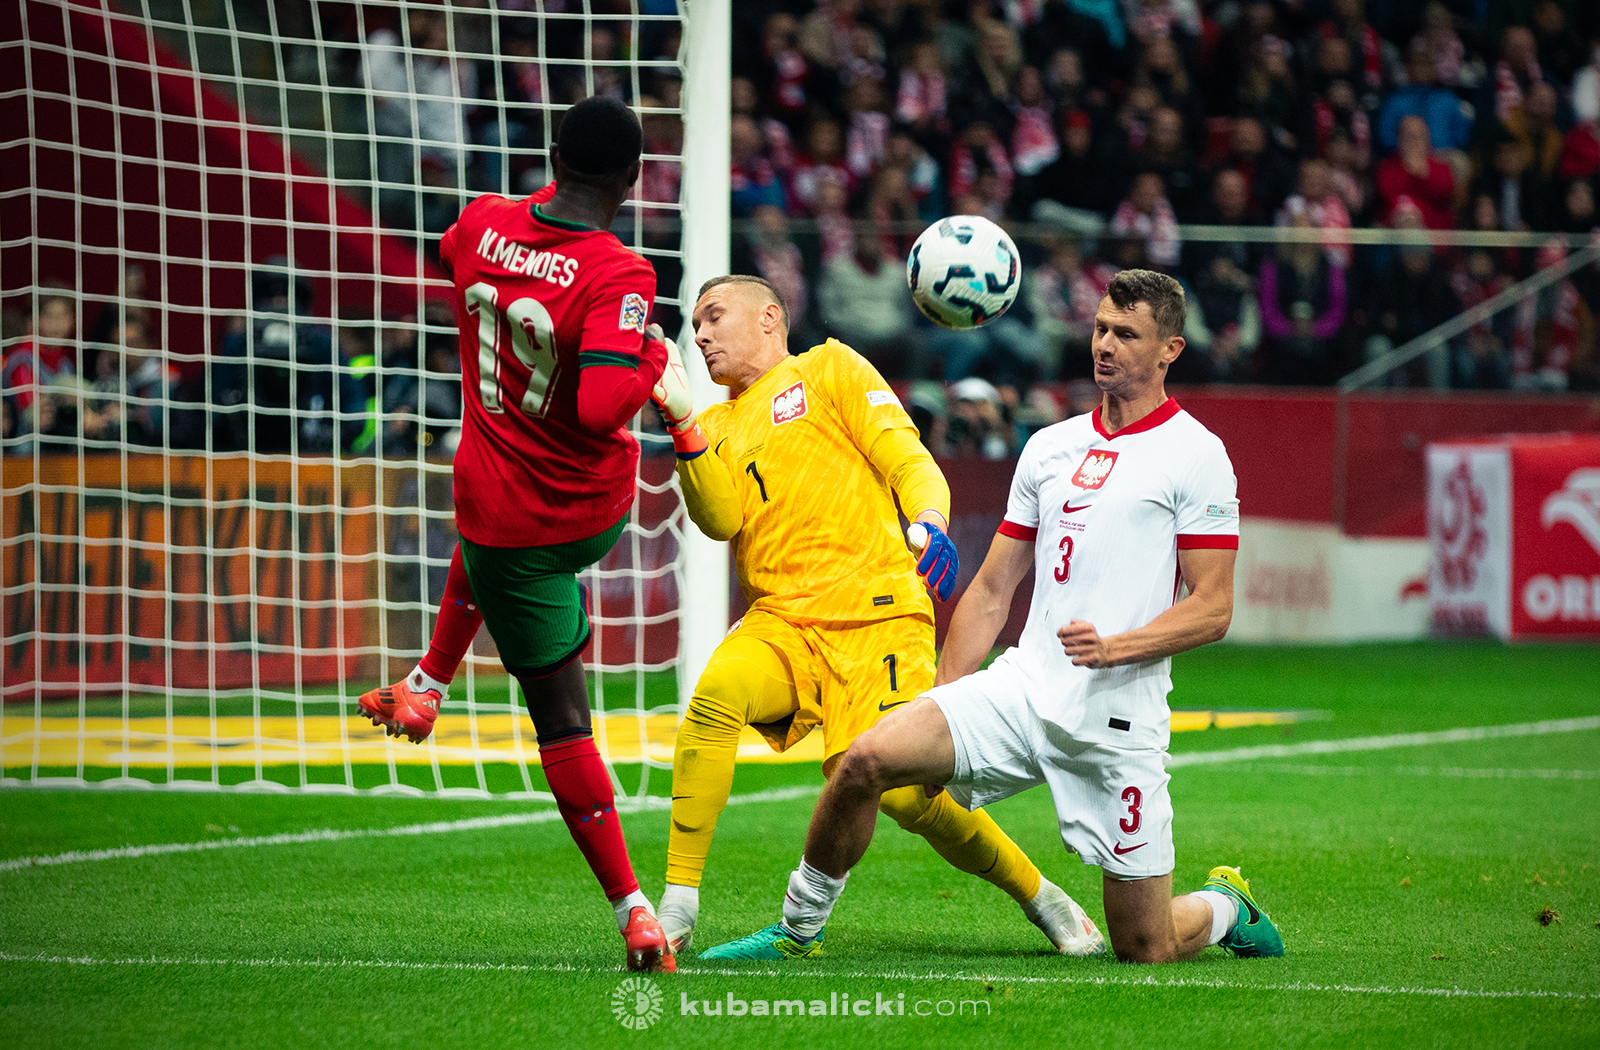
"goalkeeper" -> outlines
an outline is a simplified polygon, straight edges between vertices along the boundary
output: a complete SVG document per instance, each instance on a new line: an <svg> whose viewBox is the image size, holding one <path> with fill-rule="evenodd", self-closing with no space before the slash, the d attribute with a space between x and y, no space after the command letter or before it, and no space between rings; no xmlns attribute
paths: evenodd
<svg viewBox="0 0 1600 1050"><path fill-rule="evenodd" d="M950 490L895 395L871 364L834 339L796 358L787 353L788 311L774 286L754 276L724 276L704 284L693 314L695 340L714 382L732 389L734 400L709 407L695 418L680 357L669 344L669 365L653 395L672 432L689 516L712 539L730 540L749 611L716 649L698 683L676 738L666 890L658 914L674 952L688 948L698 913L698 892L717 820L728 800L740 733L749 724L780 752L822 725L826 775L854 738L892 709L932 687L935 663L933 607L918 575L945 601L954 589L958 566L955 548L945 533ZM881 810L925 839L952 865L1006 890L1060 951L1080 955L1103 949L1102 936L1068 895L1048 881L984 811L966 811L943 792L932 797L915 785L884 794ZM823 935L799 944L779 925L707 952L703 958L775 958L816 954ZM927 538L919 561L909 553L900 531L894 496ZM800 878L828 879L802 861Z"/></svg>

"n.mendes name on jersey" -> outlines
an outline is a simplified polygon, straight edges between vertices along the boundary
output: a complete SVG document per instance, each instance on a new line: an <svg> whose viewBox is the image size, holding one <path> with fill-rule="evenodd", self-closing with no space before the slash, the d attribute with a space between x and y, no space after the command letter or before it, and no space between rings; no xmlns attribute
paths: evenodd
<svg viewBox="0 0 1600 1050"><path fill-rule="evenodd" d="M731 540L740 584L752 608L770 611L796 622L868 622L909 614L932 619L932 607L900 528L894 497L910 518L928 509L949 516L949 488L897 397L874 367L847 345L832 339L804 354L782 360L733 401L709 406L698 417L710 445L709 452L678 464L690 516L713 538Z"/></svg>

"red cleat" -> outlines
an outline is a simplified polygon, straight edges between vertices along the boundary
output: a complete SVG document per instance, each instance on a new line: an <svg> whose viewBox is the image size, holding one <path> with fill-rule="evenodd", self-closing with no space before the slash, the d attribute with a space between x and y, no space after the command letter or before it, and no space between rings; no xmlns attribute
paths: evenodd
<svg viewBox="0 0 1600 1050"><path fill-rule="evenodd" d="M657 919L645 907L636 907L631 911L628 924L622 932L627 950L626 968L631 971L654 972L676 972L675 957L667 946L666 937Z"/></svg>
<svg viewBox="0 0 1600 1050"><path fill-rule="evenodd" d="M371 720L373 724L384 728L388 735L396 737L404 736L414 743L422 743L431 733L444 696L436 689L415 689L409 679L362 694L358 701L358 712Z"/></svg>

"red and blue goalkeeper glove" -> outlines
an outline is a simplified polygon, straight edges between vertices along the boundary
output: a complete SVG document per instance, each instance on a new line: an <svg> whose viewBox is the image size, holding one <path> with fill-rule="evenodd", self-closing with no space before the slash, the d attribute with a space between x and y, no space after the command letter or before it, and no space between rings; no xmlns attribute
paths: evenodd
<svg viewBox="0 0 1600 1050"><path fill-rule="evenodd" d="M917 521L908 529L908 537L913 547L922 550L917 566L918 574L942 602L947 601L953 593L959 574L959 558L956 546L946 533L937 526L929 522Z"/></svg>

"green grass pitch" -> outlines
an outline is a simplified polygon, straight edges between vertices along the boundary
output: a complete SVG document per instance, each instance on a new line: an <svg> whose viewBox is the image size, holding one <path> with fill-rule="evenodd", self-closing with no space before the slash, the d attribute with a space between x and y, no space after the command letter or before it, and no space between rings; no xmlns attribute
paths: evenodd
<svg viewBox="0 0 1600 1050"><path fill-rule="evenodd" d="M1213 947L1194 963L1148 968L1058 957L998 890L946 868L923 843L885 822L830 922L825 956L781 966L696 963L621 997L625 1017L659 990L661 1010L646 1027L624 1027L611 1007L625 976L613 918L560 821L0 868L0 1047L865 1047L1444 1047L1600 1047L1600 731L1590 729L1179 765L1173 772L1179 889L1196 889L1211 865L1237 862L1285 933L1288 957L1240 961ZM1419 644L1333 648L1211 647L1176 660L1174 707L1318 709L1329 717L1290 726L1203 731L1174 737L1174 755L1600 715L1600 652L1594 648ZM0 797L0 859L330 829L372 829L540 811L538 804L426 799L13 790ZM731 806L722 818L702 896L700 947L774 921L787 871L797 860L813 799L810 795ZM1035 790L991 811L1049 875L1100 919L1099 873L1061 850L1047 793ZM625 817L630 847L647 893L660 894L668 819L655 808ZM872 1016L728 1016L728 1001L815 1000L835 1004L868 999ZM740 770L735 794L820 782L816 766L749 765ZM684 1016L683 999L721 1003L724 1016ZM877 997L900 1004L905 1014L877 1015Z"/></svg>

